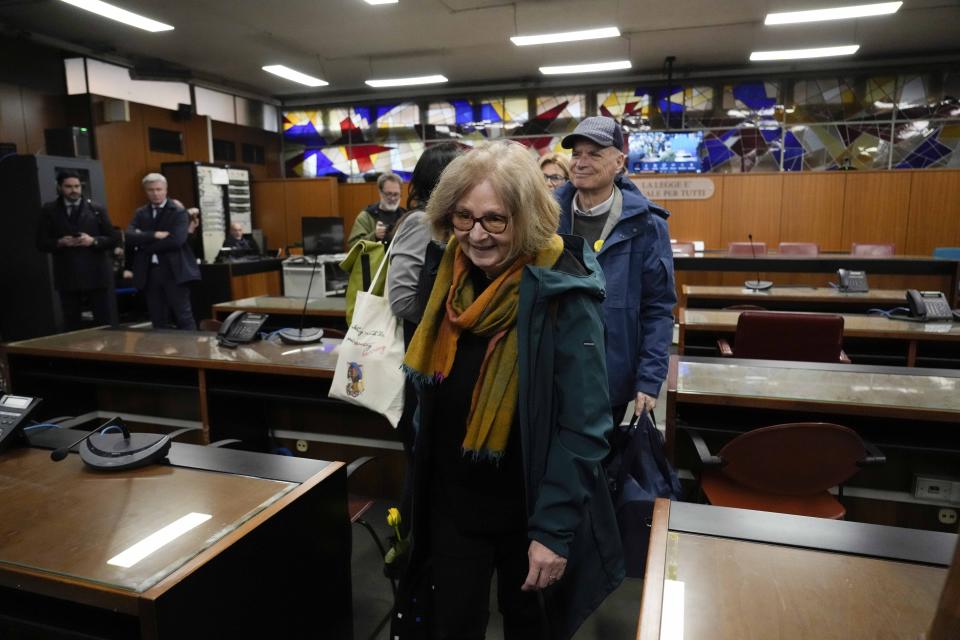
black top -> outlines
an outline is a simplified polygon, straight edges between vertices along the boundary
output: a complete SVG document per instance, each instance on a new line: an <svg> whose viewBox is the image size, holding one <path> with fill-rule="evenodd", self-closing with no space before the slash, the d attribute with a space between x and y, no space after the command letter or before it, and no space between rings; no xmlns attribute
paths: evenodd
<svg viewBox="0 0 960 640"><path fill-rule="evenodd" d="M477 382L489 339L465 332L459 338L457 353L449 375L437 388L432 436L433 460L430 479L431 501L435 509L452 518L462 532L486 533L522 530L526 528L520 436L520 428L515 414L504 456L498 461L477 459L462 450L474 386ZM478 294L490 283L481 271L474 269L470 274Z"/></svg>
<svg viewBox="0 0 960 640"><path fill-rule="evenodd" d="M600 238L609 216L609 212L594 216L574 215L573 233L584 238L588 246L593 247Z"/></svg>
<svg viewBox="0 0 960 640"><path fill-rule="evenodd" d="M111 257L117 238L106 210L102 206L85 199L80 199L71 217L62 198L43 204L39 217L36 243L39 250L53 254L54 279L56 288L62 291L88 290L111 287L114 283ZM57 244L60 237L84 233L94 237L95 243L89 247L61 247Z"/></svg>

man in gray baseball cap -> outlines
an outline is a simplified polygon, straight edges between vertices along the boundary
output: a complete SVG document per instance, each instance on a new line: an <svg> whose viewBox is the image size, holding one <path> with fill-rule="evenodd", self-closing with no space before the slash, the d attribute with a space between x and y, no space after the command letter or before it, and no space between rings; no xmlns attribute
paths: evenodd
<svg viewBox="0 0 960 640"><path fill-rule="evenodd" d="M596 253L606 280L606 298L603 305L607 334L606 348L609 388L613 416L616 424L623 418L629 401L635 400L635 413L653 409L667 373L673 326L672 308L676 303L672 254L667 223L668 212L649 201L623 173L625 159L623 130L615 120L603 116L586 118L561 143L564 148L572 149L571 180L554 193L562 209L558 232L581 236Z"/></svg>

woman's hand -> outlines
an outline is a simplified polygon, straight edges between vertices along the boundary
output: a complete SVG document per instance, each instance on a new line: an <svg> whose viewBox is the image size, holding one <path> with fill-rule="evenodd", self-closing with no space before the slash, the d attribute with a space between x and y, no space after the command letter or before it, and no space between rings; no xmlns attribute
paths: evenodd
<svg viewBox="0 0 960 640"><path fill-rule="evenodd" d="M567 561L566 559L558 555L537 541L531 541L528 550L529 571L525 581L521 588L524 591L542 590L560 580L564 573Z"/></svg>

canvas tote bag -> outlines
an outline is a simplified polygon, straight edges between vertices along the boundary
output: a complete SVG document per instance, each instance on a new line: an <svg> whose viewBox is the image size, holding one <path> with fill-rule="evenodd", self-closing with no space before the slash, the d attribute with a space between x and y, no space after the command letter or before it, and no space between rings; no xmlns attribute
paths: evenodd
<svg viewBox="0 0 960 640"><path fill-rule="evenodd" d="M389 257L389 248L367 291L358 291L351 323L338 351L338 358L329 396L370 410L384 415L393 427L397 426L403 410L404 396L404 375L401 367L404 356L404 346L402 325L391 311L386 297L372 294Z"/></svg>

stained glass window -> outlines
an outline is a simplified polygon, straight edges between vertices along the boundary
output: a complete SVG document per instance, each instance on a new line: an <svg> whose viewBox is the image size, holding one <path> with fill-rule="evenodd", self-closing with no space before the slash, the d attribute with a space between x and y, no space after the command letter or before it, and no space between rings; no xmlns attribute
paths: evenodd
<svg viewBox="0 0 960 640"><path fill-rule="evenodd" d="M397 105L378 105L374 107L375 119L378 128L412 127L420 123L420 111L419 106L413 103L405 103Z"/></svg>

